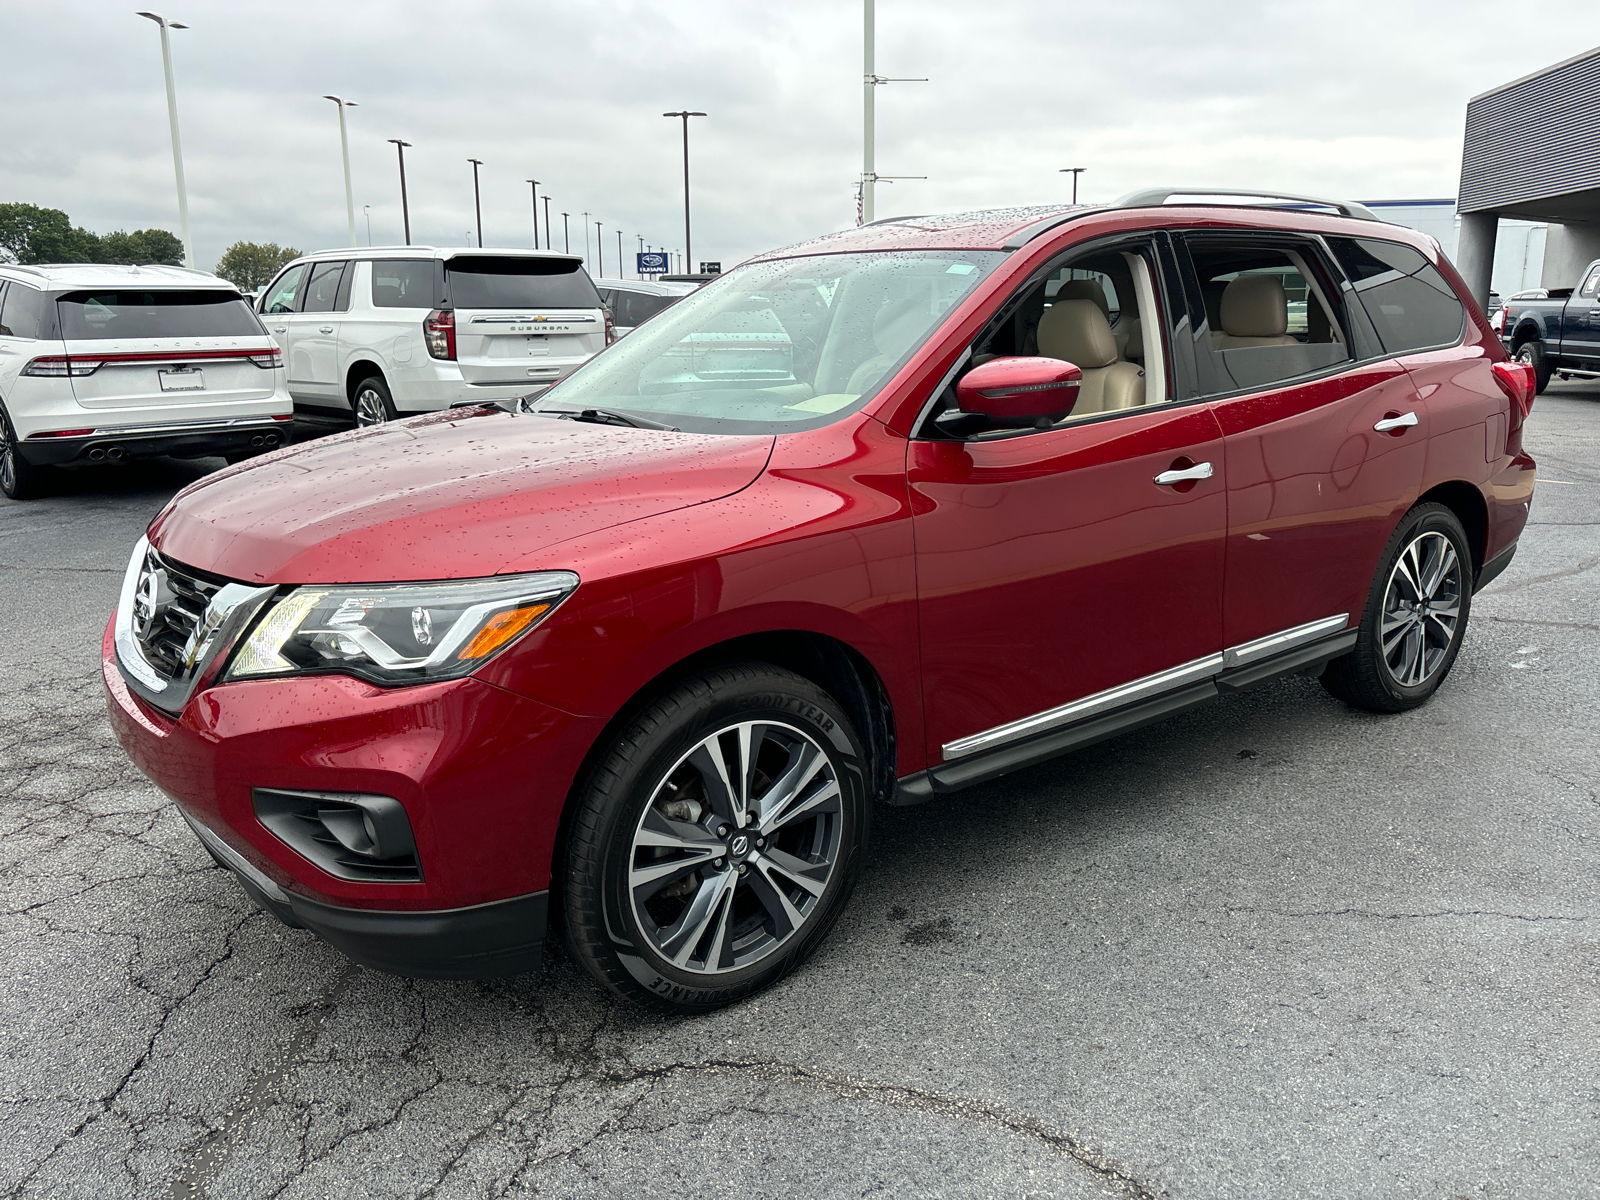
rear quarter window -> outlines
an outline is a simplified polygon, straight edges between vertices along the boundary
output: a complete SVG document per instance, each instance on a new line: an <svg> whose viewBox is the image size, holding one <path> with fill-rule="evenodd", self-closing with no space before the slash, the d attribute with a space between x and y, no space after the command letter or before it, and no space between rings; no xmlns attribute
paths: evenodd
<svg viewBox="0 0 1600 1200"><path fill-rule="evenodd" d="M1373 239L1329 238L1329 242L1381 338L1386 352L1391 354L1449 345L1460 339L1465 323L1465 308L1444 277L1415 248Z"/></svg>
<svg viewBox="0 0 1600 1200"><path fill-rule="evenodd" d="M71 340L100 340L179 337L236 336L262 336L265 331L246 301L235 291L186 289L154 290L118 289L72 292L58 298L57 305L63 338Z"/></svg>
<svg viewBox="0 0 1600 1200"><path fill-rule="evenodd" d="M0 300L0 336L35 339L45 336L44 328L47 314L47 306L44 293L17 282L11 282L4 290L4 296Z"/></svg>
<svg viewBox="0 0 1600 1200"><path fill-rule="evenodd" d="M373 306L383 308L421 308L432 309L435 305L435 263L431 260L377 260L372 262L372 277L371 292Z"/></svg>
<svg viewBox="0 0 1600 1200"><path fill-rule="evenodd" d="M516 258L464 255L446 261L446 272L450 299L456 308L598 308L602 306L597 289L578 261L568 259Z"/></svg>

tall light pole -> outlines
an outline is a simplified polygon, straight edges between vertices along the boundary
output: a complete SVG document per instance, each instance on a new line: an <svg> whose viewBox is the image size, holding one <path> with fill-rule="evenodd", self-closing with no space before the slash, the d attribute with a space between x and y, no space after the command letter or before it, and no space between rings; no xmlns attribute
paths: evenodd
<svg viewBox="0 0 1600 1200"><path fill-rule="evenodd" d="M551 230L550 209L551 199L547 194L543 199L545 223L545 248L553 250L553 241L551 237Z"/></svg>
<svg viewBox="0 0 1600 1200"><path fill-rule="evenodd" d="M347 205L347 221L349 242L351 246L357 245L354 220L353 199L345 113L345 108L358 106L357 102L346 101L335 95L326 95L322 98L330 100L338 106L344 179Z"/></svg>
<svg viewBox="0 0 1600 1200"><path fill-rule="evenodd" d="M583 260L586 269L588 266L588 252L589 246L587 232L590 214L588 211L584 211L581 215L583 219L582 228L585 239L585 245L583 255Z"/></svg>
<svg viewBox="0 0 1600 1200"><path fill-rule="evenodd" d="M540 249L538 223L538 206L537 187L541 181L534 179L525 180L531 185L534 249Z"/></svg>
<svg viewBox="0 0 1600 1200"><path fill-rule="evenodd" d="M622 231L617 230L618 246L618 266L619 278L625 277L626 274L624 264L623 239Z"/></svg>
<svg viewBox="0 0 1600 1200"><path fill-rule="evenodd" d="M481 207L479 187L479 168L483 162L474 158L469 158L469 162L473 165L474 193L475 210L477 233L477 244L480 249L483 245L482 236Z"/></svg>
<svg viewBox="0 0 1600 1200"><path fill-rule="evenodd" d="M683 148L685 232L686 255L692 260L690 209L689 159L688 140L688 120L693 117L706 117L706 112L684 111L663 113L664 117L681 119Z"/></svg>
<svg viewBox="0 0 1600 1200"><path fill-rule="evenodd" d="M410 246L409 214L403 151L412 145L397 138L386 139L397 146L403 217L404 239L404 245Z"/></svg>
<svg viewBox="0 0 1600 1200"><path fill-rule="evenodd" d="M564 244L564 252L570 254L569 212L561 212L563 218Z"/></svg>
<svg viewBox="0 0 1600 1200"><path fill-rule="evenodd" d="M597 276L604 278L603 263L603 241L602 224L599 220L594 222L596 228Z"/></svg>
<svg viewBox="0 0 1600 1200"><path fill-rule="evenodd" d="M875 219L875 183L891 177L878 176L875 170L875 87L892 82L926 82L926 78L889 78L875 74L875 0L863 0L864 31L863 164L861 187L861 224L871 224ZM921 177L892 177L897 178L925 178Z"/></svg>
<svg viewBox="0 0 1600 1200"><path fill-rule="evenodd" d="M1086 170L1086 168L1078 167L1061 169L1058 173L1070 173L1072 176L1072 204L1076 207L1078 200L1078 176Z"/></svg>
<svg viewBox="0 0 1600 1200"><path fill-rule="evenodd" d="M182 158L181 143L176 105L174 80L168 30L189 28L182 24L165 20L160 14L139 11L139 15L156 23L160 30L165 82L178 202L181 238L184 248L184 266L193 269L195 260L189 226L186 187Z"/></svg>

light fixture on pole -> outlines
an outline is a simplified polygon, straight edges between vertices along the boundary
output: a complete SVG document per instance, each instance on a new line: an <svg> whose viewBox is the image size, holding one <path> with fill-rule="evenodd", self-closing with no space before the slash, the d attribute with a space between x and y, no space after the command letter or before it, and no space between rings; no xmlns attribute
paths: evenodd
<svg viewBox="0 0 1600 1200"><path fill-rule="evenodd" d="M534 246L535 250L540 248L538 222L538 206L537 187L541 181L534 179L525 180L531 185Z"/></svg>
<svg viewBox="0 0 1600 1200"><path fill-rule="evenodd" d="M684 199L686 252L692 261L692 252L690 210L689 156L688 143L688 123L690 118L708 116L703 112L685 110L674 112L663 113L664 117L682 119L682 135L684 174Z"/></svg>
<svg viewBox="0 0 1600 1200"><path fill-rule="evenodd" d="M370 205L363 206L367 229L369 248L372 244L372 238L370 220Z"/></svg>
<svg viewBox="0 0 1600 1200"><path fill-rule="evenodd" d="M547 194L543 199L545 223L545 248L553 250L553 241L551 237L551 230L550 209L551 199Z"/></svg>
<svg viewBox="0 0 1600 1200"><path fill-rule="evenodd" d="M1078 176L1086 170L1086 168L1078 167L1061 169L1058 173L1070 173L1072 176L1072 204L1076 207L1078 200Z"/></svg>
<svg viewBox="0 0 1600 1200"><path fill-rule="evenodd" d="M871 224L875 219L875 185L878 181L891 178L914 178L879 176L875 170L875 87L892 82L927 82L926 78L890 78L875 74L875 0L863 0L864 31L863 48L864 52L863 165L861 183L860 224Z"/></svg>
<svg viewBox="0 0 1600 1200"><path fill-rule="evenodd" d="M561 212L563 218L564 244L564 252L570 254L569 212Z"/></svg>
<svg viewBox="0 0 1600 1200"><path fill-rule="evenodd" d="M483 162L474 158L467 159L473 166L475 211L477 231L477 244L480 249L483 243L482 238L481 205L479 187L479 168Z"/></svg>
<svg viewBox="0 0 1600 1200"><path fill-rule="evenodd" d="M322 98L330 100L338 106L344 179L347 205L347 220L349 243L352 247L357 245L354 220L353 197L345 113L345 108L358 106L357 102L346 101L335 95L326 95Z"/></svg>
<svg viewBox="0 0 1600 1200"><path fill-rule="evenodd" d="M409 212L403 151L412 145L397 138L386 139L397 146L403 218L404 240L405 245L410 246Z"/></svg>
<svg viewBox="0 0 1600 1200"><path fill-rule="evenodd" d="M160 29L164 73L179 211L180 233L184 249L184 265L193 269L195 261L189 227L186 188L183 166L168 29L188 29L186 25L168 21L160 15L152 12L138 12L140 16L155 22Z"/></svg>

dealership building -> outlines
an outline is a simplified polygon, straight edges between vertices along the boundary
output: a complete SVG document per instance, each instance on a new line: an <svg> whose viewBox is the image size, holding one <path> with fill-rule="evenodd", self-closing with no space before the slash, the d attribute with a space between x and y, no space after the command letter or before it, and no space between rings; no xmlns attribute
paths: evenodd
<svg viewBox="0 0 1600 1200"><path fill-rule="evenodd" d="M1573 287L1583 267L1600 256L1600 51L1599 47L1474 97L1467 107L1461 176L1457 202L1460 229L1453 259L1481 303L1499 275L1499 241L1510 233L1510 221L1545 224L1539 287Z"/></svg>

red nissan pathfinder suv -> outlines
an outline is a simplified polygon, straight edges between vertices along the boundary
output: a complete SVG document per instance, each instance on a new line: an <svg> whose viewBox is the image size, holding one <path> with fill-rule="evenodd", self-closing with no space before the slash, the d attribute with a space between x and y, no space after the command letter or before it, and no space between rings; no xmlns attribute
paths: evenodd
<svg viewBox="0 0 1600 1200"><path fill-rule="evenodd" d="M206 477L177 495L136 546L102 652L119 740L259 903L370 966L416 976L469 977L527 971L554 935L608 988L674 1009L703 1009L747 995L798 965L833 925L861 868L874 803L907 803L981 782L1288 672L1314 673L1345 703L1384 713L1423 704L1452 669L1475 592L1508 565L1529 511L1536 466L1520 445L1534 381L1506 355L1435 242L1347 204L1178 203L1154 190L1103 208L1024 209L891 219L753 259L678 303L535 399L442 412L301 445Z"/></svg>

